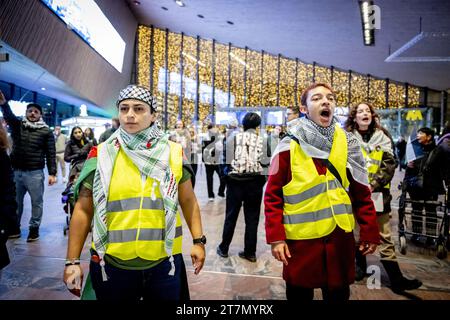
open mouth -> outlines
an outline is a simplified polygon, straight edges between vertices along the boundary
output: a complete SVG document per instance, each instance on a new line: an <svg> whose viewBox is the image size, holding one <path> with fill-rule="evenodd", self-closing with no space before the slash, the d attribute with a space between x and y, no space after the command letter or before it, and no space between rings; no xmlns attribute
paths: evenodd
<svg viewBox="0 0 450 320"><path fill-rule="evenodd" d="M320 112L320 116L325 118L329 118L331 114L330 110L325 109Z"/></svg>
<svg viewBox="0 0 450 320"><path fill-rule="evenodd" d="M365 117L361 120L365 121L369 121L369 118L367 117Z"/></svg>

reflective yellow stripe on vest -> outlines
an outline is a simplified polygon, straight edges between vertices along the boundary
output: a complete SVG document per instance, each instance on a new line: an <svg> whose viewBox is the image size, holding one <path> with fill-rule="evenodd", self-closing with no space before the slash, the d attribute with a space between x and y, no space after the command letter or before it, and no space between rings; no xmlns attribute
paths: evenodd
<svg viewBox="0 0 450 320"><path fill-rule="evenodd" d="M107 206L108 244L106 254L125 260L133 259L139 257L146 260L158 260L167 256L164 248L165 228L165 219L164 204L159 183L151 178L143 179L138 169L121 149L116 158L110 185ZM182 146L169 141L170 149L170 166L178 184L182 176ZM182 245L182 228L180 215L177 211L176 218L176 224L175 237L173 245L173 254L181 253Z"/></svg>
<svg viewBox="0 0 450 320"><path fill-rule="evenodd" d="M338 226L347 232L352 232L355 223L350 199L345 189L349 187L349 183L346 172L347 150L347 140L344 131L337 126L334 135L334 142L328 159L336 169L342 180L342 185L329 171L324 175L319 175L312 158L306 155L298 143L291 139L290 149L292 180L283 187L284 205L283 223L285 228L287 239L297 240L318 238L328 235Z"/></svg>
<svg viewBox="0 0 450 320"><path fill-rule="evenodd" d="M368 154L366 150L363 148L361 148L364 157L366 161L366 169L367 167L369 181L373 180L373 175L378 172L379 169L381 165L383 155L383 151L381 149L379 150L374 150L369 153L371 154ZM389 183L383 187L388 189L390 188L390 184Z"/></svg>

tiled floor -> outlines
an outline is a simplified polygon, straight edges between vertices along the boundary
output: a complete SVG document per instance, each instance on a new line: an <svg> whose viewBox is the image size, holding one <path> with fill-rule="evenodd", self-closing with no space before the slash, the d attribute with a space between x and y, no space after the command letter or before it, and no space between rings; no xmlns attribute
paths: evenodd
<svg viewBox="0 0 450 320"><path fill-rule="evenodd" d="M187 266L191 298L196 300L285 299L285 284L281 277L282 266L271 255L269 246L265 242L264 217L261 213L258 236L257 263L252 263L238 257L237 253L242 249L244 225L242 214L239 219L232 244L229 251L230 257L225 259L218 256L215 251L221 237L226 199L217 198L212 202L208 202L204 167L200 167L195 190L201 208L204 231L208 239L205 267L199 275L194 275L189 254L191 239L188 229L184 225L184 258ZM31 300L73 300L78 299L67 291L62 281L62 276L67 240L63 233L66 216L62 208L60 195L64 188L62 183L52 187L46 187L43 219L40 240L33 243L26 242L28 220L30 213L30 202L27 195L25 202L25 211L22 220L22 238L7 241L12 263L1 272L0 287L0 300L22 299ZM420 278L424 284L420 289L412 291L405 295L394 294L386 286L388 282L387 276L381 267L381 288L369 289L364 281L351 285L351 300L394 300L415 299L432 300L437 299L450 300L450 258L443 260L437 259L434 251L409 245L407 255L398 255L399 263L406 276ZM82 253L83 266L86 273L88 266L88 243ZM397 172L393 185L394 199L398 197L397 185L403 173ZM368 263L380 266L377 256L371 256ZM392 221L394 227L397 220L397 213L394 209ZM315 299L322 299L318 289L315 293ZM398 200L394 200L393 205L396 209ZM215 179L215 190L219 181Z"/></svg>

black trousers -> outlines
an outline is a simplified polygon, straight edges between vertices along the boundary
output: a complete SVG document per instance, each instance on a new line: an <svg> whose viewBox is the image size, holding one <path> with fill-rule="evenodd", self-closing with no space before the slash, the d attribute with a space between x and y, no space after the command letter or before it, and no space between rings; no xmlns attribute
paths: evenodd
<svg viewBox="0 0 450 320"><path fill-rule="evenodd" d="M287 300L292 301L309 301L313 300L314 294L314 288L307 288L289 285L290 284L286 284L286 292ZM325 288L321 288L323 300L328 301L345 301L349 300L350 290L349 286L345 286L345 287L333 289Z"/></svg>
<svg viewBox="0 0 450 320"><path fill-rule="evenodd" d="M263 176L258 176L253 179L242 181L228 178L227 182L226 205L226 212L222 238L222 241L219 246L222 252L228 252L229 247L233 237L236 224L240 210L243 203L244 209L245 226L244 247L244 251L247 256L254 256L256 252L257 238L257 232L259 221L262 196L265 180Z"/></svg>
<svg viewBox="0 0 450 320"><path fill-rule="evenodd" d="M208 197L210 198L214 198L215 196L213 189L213 175L215 171L219 177L220 183L218 193L220 195L224 195L226 184L226 180L219 169L219 165L213 165L205 164L206 174L207 183Z"/></svg>

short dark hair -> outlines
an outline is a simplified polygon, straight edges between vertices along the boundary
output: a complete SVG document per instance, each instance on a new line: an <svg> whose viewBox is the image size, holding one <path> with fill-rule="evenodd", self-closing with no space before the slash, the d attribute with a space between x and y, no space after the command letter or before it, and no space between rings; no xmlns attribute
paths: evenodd
<svg viewBox="0 0 450 320"><path fill-rule="evenodd" d="M42 108L39 104L33 103L31 103L27 105L26 109L28 109L32 107L33 107L39 110L42 115L43 111L42 113Z"/></svg>
<svg viewBox="0 0 450 320"><path fill-rule="evenodd" d="M244 117L242 123L245 131L249 129L256 129L261 123L261 117L256 113L252 112L248 112Z"/></svg>
<svg viewBox="0 0 450 320"><path fill-rule="evenodd" d="M434 137L435 133L435 131L427 127L425 127L418 129L417 132L421 132L426 134L426 135Z"/></svg>

